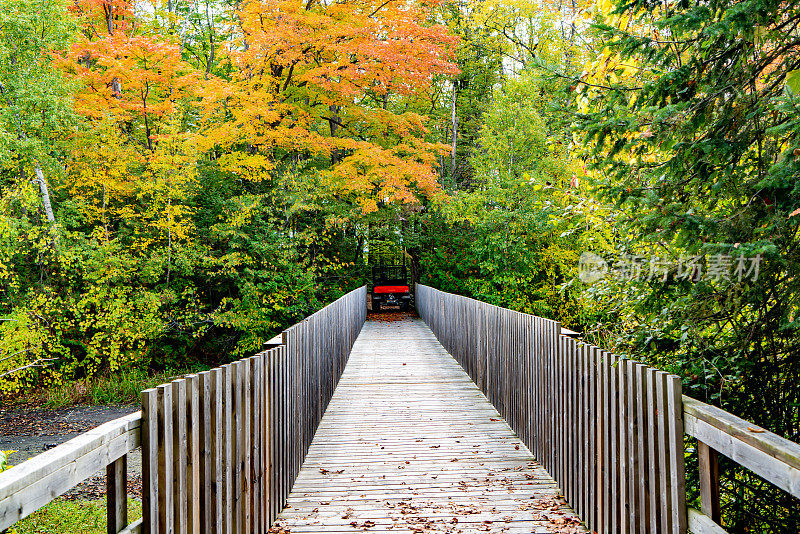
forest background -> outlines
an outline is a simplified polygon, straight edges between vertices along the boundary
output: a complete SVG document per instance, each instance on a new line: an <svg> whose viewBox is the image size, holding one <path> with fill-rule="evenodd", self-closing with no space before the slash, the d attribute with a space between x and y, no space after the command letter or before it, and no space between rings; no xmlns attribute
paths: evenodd
<svg viewBox="0 0 800 534"><path fill-rule="evenodd" d="M0 389L7 397L121 376L167 374L224 363L255 352L274 334L368 279L367 250L379 243L406 247L415 277L438 288L559 321L599 345L683 376L685 391L800 442L800 277L800 138L800 2L764 0L663 1L564 0L300 1L258 0L0 0ZM757 478L723 463L724 521L730 532L798 532L798 503ZM594 252L611 266L605 278L589 283L578 276L580 257Z"/></svg>

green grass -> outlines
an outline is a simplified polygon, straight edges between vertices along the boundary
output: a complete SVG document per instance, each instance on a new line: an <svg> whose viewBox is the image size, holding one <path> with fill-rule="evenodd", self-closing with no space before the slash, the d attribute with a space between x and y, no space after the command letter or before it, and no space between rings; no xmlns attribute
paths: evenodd
<svg viewBox="0 0 800 534"><path fill-rule="evenodd" d="M53 502L21 521L9 529L8 534L106 534L106 502L104 498L94 501L69 501L60 499ZM134 499L128 499L128 521L134 521L141 517L141 502Z"/></svg>
<svg viewBox="0 0 800 534"><path fill-rule="evenodd" d="M122 370L115 374L90 380L75 381L40 392L39 398L48 407L55 408L82 403L98 405L123 404L139 403L139 395L142 390L151 388L197 370L176 370L151 375L139 369Z"/></svg>

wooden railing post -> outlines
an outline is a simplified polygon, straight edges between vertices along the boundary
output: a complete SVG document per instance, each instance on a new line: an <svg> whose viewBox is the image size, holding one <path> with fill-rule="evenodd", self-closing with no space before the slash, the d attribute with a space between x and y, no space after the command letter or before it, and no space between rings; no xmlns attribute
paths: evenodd
<svg viewBox="0 0 800 534"><path fill-rule="evenodd" d="M107 530L108 534L117 534L127 527L128 523L127 512L127 455L123 455L118 459L110 464L106 467L107 505Z"/></svg>
<svg viewBox="0 0 800 534"><path fill-rule="evenodd" d="M158 394L156 389L148 389L140 393L142 409L142 502L143 517L142 528L143 534L158 534L158 516L159 512L158 495L158 405L157 400Z"/></svg>
<svg viewBox="0 0 800 534"><path fill-rule="evenodd" d="M715 522L719 524L721 520L720 493L718 455L717 451L710 447L706 444L698 440L698 454L701 500L701 511Z"/></svg>
<svg viewBox="0 0 800 534"><path fill-rule="evenodd" d="M669 426L668 437L670 444L670 475L672 479L670 485L672 493L671 498L671 504L673 519L673 533L678 534L684 534L688 531L687 518L684 453L684 432L682 394L682 383L680 378L671 374L668 378L667 403L667 409L669 413Z"/></svg>

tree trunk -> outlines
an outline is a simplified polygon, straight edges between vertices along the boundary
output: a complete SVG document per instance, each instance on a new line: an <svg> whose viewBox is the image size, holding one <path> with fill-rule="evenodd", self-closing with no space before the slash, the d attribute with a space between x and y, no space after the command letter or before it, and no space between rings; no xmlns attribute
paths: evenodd
<svg viewBox="0 0 800 534"><path fill-rule="evenodd" d="M214 26L210 14L208 1L206 4L206 18L209 30L209 37L210 51L207 62L205 74L205 78L208 79L215 56Z"/></svg>
<svg viewBox="0 0 800 534"><path fill-rule="evenodd" d="M451 136L451 185L455 185L456 173L456 156L458 127L458 117L456 112L457 92L457 86L455 80L453 83L451 110L451 129L452 133Z"/></svg>
<svg viewBox="0 0 800 534"><path fill-rule="evenodd" d="M104 231L106 240L109 241L108 224L108 220L106 212L107 204L107 189L105 184L103 184L102 207L102 215Z"/></svg>
<svg viewBox="0 0 800 534"><path fill-rule="evenodd" d="M122 88L121 79L116 77L112 81L112 86L111 88L113 97L119 99L121 98Z"/></svg>
<svg viewBox="0 0 800 534"><path fill-rule="evenodd" d="M336 105L330 105L329 108L332 117L328 118L331 138L335 137L338 130L341 119L337 112L341 109ZM342 155L338 149L333 149L331 152L331 164L334 165L341 161L341 157Z"/></svg>
<svg viewBox="0 0 800 534"><path fill-rule="evenodd" d="M43 172L39 164L37 163L35 168L36 176L36 180L39 186L40 192L42 197L43 205L46 217L49 223L54 223L55 221L48 189Z"/></svg>
<svg viewBox="0 0 800 534"><path fill-rule="evenodd" d="M170 33L174 33L175 29L175 25L174 20L171 16L176 10L177 0L173 1L174 0L168 0L167 5L168 9L168 13L170 17L169 29Z"/></svg>
<svg viewBox="0 0 800 534"><path fill-rule="evenodd" d="M113 4L113 0L109 0L108 2L103 5L104 15L105 15L107 31L109 35L113 35L114 25L114 17L113 12L114 8Z"/></svg>
<svg viewBox="0 0 800 534"><path fill-rule="evenodd" d="M114 20L115 20L113 0L110 0L103 6L108 35L113 37L115 26ZM112 96L117 99L121 98L122 87L120 79L116 77L112 79L111 88ZM87 65L88 67L89 58L87 58Z"/></svg>

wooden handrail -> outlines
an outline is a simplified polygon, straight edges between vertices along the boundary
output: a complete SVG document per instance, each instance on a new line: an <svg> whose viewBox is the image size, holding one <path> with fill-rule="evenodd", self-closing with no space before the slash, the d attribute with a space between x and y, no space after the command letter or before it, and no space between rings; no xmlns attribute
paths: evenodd
<svg viewBox="0 0 800 534"><path fill-rule="evenodd" d="M126 455L141 446L141 411L101 425L0 474L0 532L62 495L86 479L109 466L125 462ZM127 492L110 491L108 505L109 523L118 527L113 532L136 532L135 525L128 525L120 509L127 509ZM116 488L125 487L125 471L116 469L113 477L108 478L107 484Z"/></svg>
<svg viewBox="0 0 800 534"><path fill-rule="evenodd" d="M353 291L289 328L266 344L269 348L253 356L142 392L143 420L143 534L186 532L193 534L230 532L236 534L265 533L283 508L318 425L342 373L351 349L366 319L366 287Z"/></svg>
<svg viewBox="0 0 800 534"><path fill-rule="evenodd" d="M687 509L689 529L694 534L729 534L709 517L705 514L693 508Z"/></svg>
<svg viewBox="0 0 800 534"><path fill-rule="evenodd" d="M716 407L692 398L683 396L685 434L697 438L701 497L701 511L689 510L690 530L698 534L712 534L725 532L719 525L721 511L717 454L723 454L735 462L796 497L800 497L800 445Z"/></svg>
<svg viewBox="0 0 800 534"><path fill-rule="evenodd" d="M702 441L796 497L800 497L800 445L716 407L684 395L683 400L686 433ZM761 460L767 461L770 466L780 466L780 472L773 474L771 469L761 464ZM786 468L792 469L788 472L782 472Z"/></svg>

